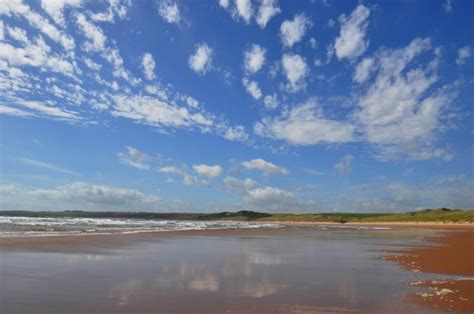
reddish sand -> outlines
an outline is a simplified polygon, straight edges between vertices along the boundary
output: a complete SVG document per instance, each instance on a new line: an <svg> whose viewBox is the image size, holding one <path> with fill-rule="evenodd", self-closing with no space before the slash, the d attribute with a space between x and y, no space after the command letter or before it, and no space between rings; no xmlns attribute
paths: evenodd
<svg viewBox="0 0 474 314"><path fill-rule="evenodd" d="M384 259L398 262L411 271L462 276L474 276L474 230L444 232L440 237L429 238L428 241L433 245L425 247L418 247L396 252L402 254L383 257ZM467 312L474 312L474 282L473 278L462 279L456 278L451 280L416 282L410 284L427 288L426 291L410 295L410 300L426 305L450 311Z"/></svg>

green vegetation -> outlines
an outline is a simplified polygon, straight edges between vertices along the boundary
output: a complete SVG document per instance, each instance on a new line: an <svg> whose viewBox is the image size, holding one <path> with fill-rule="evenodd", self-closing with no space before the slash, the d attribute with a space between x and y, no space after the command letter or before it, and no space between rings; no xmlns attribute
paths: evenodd
<svg viewBox="0 0 474 314"><path fill-rule="evenodd" d="M0 216L48 217L53 218L111 218L134 219L175 220L223 220L246 221L275 222L279 221L292 222L332 222L336 223L392 222L429 222L462 223L474 223L474 210L466 210L441 208L442 209L427 209L419 211L393 214L389 213L307 213L300 214L294 213L263 213L251 211L228 212L212 213L160 213L138 212L96 212L74 211L53 212L53 211L42 212L28 211L0 211Z"/></svg>

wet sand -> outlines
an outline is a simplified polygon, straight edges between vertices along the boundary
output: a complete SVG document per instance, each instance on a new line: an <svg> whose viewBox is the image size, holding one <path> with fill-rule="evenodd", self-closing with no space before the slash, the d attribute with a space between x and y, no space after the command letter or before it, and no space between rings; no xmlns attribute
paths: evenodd
<svg viewBox="0 0 474 314"><path fill-rule="evenodd" d="M435 237L431 237L426 239L428 246L415 248L410 248L399 251L395 251L396 255L385 256L385 259L397 262L404 266L408 271L438 274L456 276L449 279L411 282L411 286L425 287L423 291L410 295L410 299L415 302L421 304L434 308L439 308L450 311L474 313L474 230L470 229L455 230L446 231Z"/></svg>
<svg viewBox="0 0 474 314"><path fill-rule="evenodd" d="M405 284L409 282L429 282L434 276L406 270L394 263L380 259L388 247L401 252L408 246L421 247L424 239L440 233L426 228L398 228L387 230L364 230L310 226L294 226L280 229L184 231L147 234L98 236L94 235L62 237L0 239L0 313L241 313L432 313L437 311L406 297L420 291L420 286Z"/></svg>

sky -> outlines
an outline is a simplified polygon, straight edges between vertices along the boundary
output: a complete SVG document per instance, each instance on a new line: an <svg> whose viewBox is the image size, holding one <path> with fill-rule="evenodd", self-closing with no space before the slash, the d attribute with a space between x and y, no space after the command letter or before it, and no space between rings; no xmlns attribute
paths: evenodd
<svg viewBox="0 0 474 314"><path fill-rule="evenodd" d="M393 212L442 207L474 209L473 103L474 89L474 2L466 0L374 1L311 0L305 1L249 0L214 0L204 1L158 0L137 1L125 0L47 0L29 1L0 1L0 210L96 210L176 212L204 212L250 210L278 212Z"/></svg>

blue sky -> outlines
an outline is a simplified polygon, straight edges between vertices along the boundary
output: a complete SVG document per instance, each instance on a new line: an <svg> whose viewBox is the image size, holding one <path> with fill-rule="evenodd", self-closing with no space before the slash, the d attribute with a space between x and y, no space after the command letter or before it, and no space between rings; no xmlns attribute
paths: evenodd
<svg viewBox="0 0 474 314"><path fill-rule="evenodd" d="M244 0L182 1L64 0L20 1L0 1L0 209L45 210L196 211L251 210L274 211L332 211L395 212L430 207L474 208L472 91L474 83L474 25L471 20L474 9L473 1L395 1L385 2L320 0L308 1Z"/></svg>

